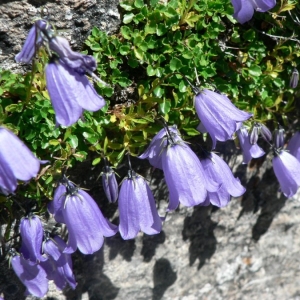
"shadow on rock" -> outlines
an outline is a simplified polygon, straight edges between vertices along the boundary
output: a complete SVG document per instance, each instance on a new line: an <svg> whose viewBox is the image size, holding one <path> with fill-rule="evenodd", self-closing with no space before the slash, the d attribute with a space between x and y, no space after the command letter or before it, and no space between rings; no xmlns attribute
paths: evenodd
<svg viewBox="0 0 300 300"><path fill-rule="evenodd" d="M75 290L68 289L64 293L67 299L74 300L82 300L82 294L87 292L90 300L112 300L116 298L119 292L119 288L115 287L107 276L103 274L102 269L103 271L104 260L103 247L99 251L92 255L82 255L78 253L74 261L74 267L73 267L76 278L78 284Z"/></svg>
<svg viewBox="0 0 300 300"><path fill-rule="evenodd" d="M167 289L169 287L177 280L177 277L176 272L173 271L170 262L166 259L162 258L158 260L157 260L154 266L153 273L153 278L154 284L152 300L160 300Z"/></svg>
<svg viewBox="0 0 300 300"><path fill-rule="evenodd" d="M160 244L164 243L165 239L165 234L163 231L158 234L154 235L148 235L144 234L143 237L143 246L141 252L141 256L142 254L144 258L144 262L150 262L154 255L155 255L155 251L159 244Z"/></svg>
<svg viewBox="0 0 300 300"><path fill-rule="evenodd" d="M211 258L216 250L217 241L214 235L214 230L218 224L211 220L211 215L213 208L212 206L204 207L198 206L200 207L195 207L192 216L186 217L184 221L184 226L182 234L184 240L190 240L191 242L189 249L190 257L189 256L190 265L193 265L198 258L200 262L198 266L198 271L202 268L206 260Z"/></svg>
<svg viewBox="0 0 300 300"><path fill-rule="evenodd" d="M257 242L263 234L264 235L268 230L274 218L282 208L285 204L286 198L282 193L278 198L279 184L274 173L272 167L270 169L271 163L269 163L265 170L261 179L257 175L255 172L249 181L247 185L247 191L243 197L242 204L242 210L238 218L240 218L243 214L247 212L251 213L257 213L260 209L259 215L257 219L255 224L252 229L252 239ZM256 166L250 164L250 169Z"/></svg>
<svg viewBox="0 0 300 300"><path fill-rule="evenodd" d="M114 236L106 239L106 243L110 250L109 256L109 260L113 260L119 253L126 261L130 262L136 248L135 241L134 239L130 240L123 240L119 233L118 233Z"/></svg>

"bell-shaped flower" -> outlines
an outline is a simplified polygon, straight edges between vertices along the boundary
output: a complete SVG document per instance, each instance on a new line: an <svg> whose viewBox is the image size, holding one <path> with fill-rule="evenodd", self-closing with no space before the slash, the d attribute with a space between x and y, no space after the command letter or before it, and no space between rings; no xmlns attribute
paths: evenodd
<svg viewBox="0 0 300 300"><path fill-rule="evenodd" d="M63 219L68 229L68 241L67 246L64 251L64 253L71 253L75 252L77 248L84 254L91 254L97 251L102 247L104 240L103 236L107 237L112 236L116 233L118 229L116 225L111 224L107 219L105 219L99 208L93 199L85 191L80 189L69 181L68 180L66 192L61 195L63 203L62 210Z"/></svg>
<svg viewBox="0 0 300 300"><path fill-rule="evenodd" d="M244 164L248 164L250 162L252 158L257 158L262 156L266 153L256 144L251 144L250 141L248 132L246 128L245 127L241 127L236 133L239 139L240 146L242 150L243 156L243 162Z"/></svg>
<svg viewBox="0 0 300 300"><path fill-rule="evenodd" d="M45 235L45 239L43 243L43 252L51 258L54 271L52 273L53 280L54 280L56 285L60 290L64 289L67 283L75 290L76 285L76 281L73 272L72 267L72 263L71 254L63 253L63 252L66 247L66 243L58 236L56 236L52 239L47 232Z"/></svg>
<svg viewBox="0 0 300 300"><path fill-rule="evenodd" d="M99 95L97 93L94 88L85 75L82 75L57 60L52 60L46 67L46 79L47 87L54 110L55 111L56 123L65 126L70 126L76 122L83 115L83 110L96 111L102 108L105 104L105 100Z"/></svg>
<svg viewBox="0 0 300 300"><path fill-rule="evenodd" d="M12 193L16 190L17 186L17 180L29 181L31 178L36 177L40 168L40 162L32 153L27 147L15 134L3 127L0 127L0 187L4 193Z"/></svg>
<svg viewBox="0 0 300 300"><path fill-rule="evenodd" d="M275 156L272 161L273 165L274 172L279 182L281 190L285 196L289 198L296 194L297 190L300 185L300 163L294 156L287 152L283 150L275 150Z"/></svg>
<svg viewBox="0 0 300 300"><path fill-rule="evenodd" d="M279 128L274 131L274 144L276 149L283 148L284 146L284 135L285 131L283 127L279 126Z"/></svg>
<svg viewBox="0 0 300 300"><path fill-rule="evenodd" d="M238 20L239 23L243 24L248 21L253 17L254 11L261 12L265 12L273 8L276 4L276 0L231 0L232 3L234 8L234 13L233 17Z"/></svg>
<svg viewBox="0 0 300 300"><path fill-rule="evenodd" d="M16 62L20 63L21 62L25 63L29 63L32 59L35 54L36 50L42 45L43 39L41 34L40 31L50 25L44 20L38 20L33 26L30 30L26 39L23 47L20 53L18 53L15 57Z"/></svg>
<svg viewBox="0 0 300 300"><path fill-rule="evenodd" d="M295 67L294 70L293 70L289 85L290 85L291 88L296 88L298 86L299 78L299 73L297 69Z"/></svg>
<svg viewBox="0 0 300 300"><path fill-rule="evenodd" d="M169 203L168 210L175 210L180 203L187 207L194 206L199 204L206 205L207 190L214 192L219 189L219 184L212 182L206 180L203 167L200 161L193 151L191 150L189 146L182 142L177 143L169 139L168 142L169 144L162 153L162 165L166 182L169 192Z"/></svg>
<svg viewBox="0 0 300 300"><path fill-rule="evenodd" d="M69 43L64 37L56 36L49 40L49 48L57 54L62 62L70 68L82 75L88 72L93 72L97 66L95 58L93 56L87 55L72 51L70 47Z"/></svg>
<svg viewBox="0 0 300 300"><path fill-rule="evenodd" d="M251 130L249 138L250 138L250 142L252 145L256 144L260 135L261 135L264 140L268 142L271 142L272 140L272 134L270 130L263 124L261 123L255 122Z"/></svg>
<svg viewBox="0 0 300 300"><path fill-rule="evenodd" d="M57 186L57 187L54 192L54 196L52 201L48 203L48 209L49 213L53 214L55 220L59 223L65 223L63 217L63 212L64 196L66 195L67 191L67 189L65 185L61 183Z"/></svg>
<svg viewBox="0 0 300 300"><path fill-rule="evenodd" d="M109 202L113 203L117 201L118 195L118 184L117 182L115 173L113 169L107 165L103 168L102 177L102 183L104 191Z"/></svg>
<svg viewBox="0 0 300 300"><path fill-rule="evenodd" d="M242 111L235 107L229 99L224 95L205 89L199 92L195 97L195 107L199 118L201 122L201 126L204 127L211 137L214 149L216 145L216 141L226 141L232 138L232 135L238 130L241 125L241 122L246 120L250 118L252 114Z"/></svg>
<svg viewBox="0 0 300 300"><path fill-rule="evenodd" d="M167 144L167 136L171 136L171 137L175 143L176 142L182 141L181 137L176 125L172 125L174 126L169 126L168 129L163 128L155 135L150 144L144 153L139 156L140 159L148 159L151 165L155 167L155 168L162 169L162 157L161 155L164 149L166 148Z"/></svg>
<svg viewBox="0 0 300 300"><path fill-rule="evenodd" d="M239 197L244 194L246 190L241 184L239 179L234 177L229 167L225 161L217 155L212 152L206 155L205 159L201 160L202 165L204 169L207 181L212 181L220 184L220 188L215 192L208 192L207 196L210 203L214 205L219 207L223 207L227 205L230 200L231 196L235 197Z"/></svg>
<svg viewBox="0 0 300 300"><path fill-rule="evenodd" d="M28 259L35 263L39 261L45 261L46 259L42 254L43 229L43 227L39 217L31 214L27 217L22 218L20 224L20 233L22 240L22 245L20 251L23 255L25 259Z"/></svg>
<svg viewBox="0 0 300 300"><path fill-rule="evenodd" d="M14 249L11 249L10 252L11 257L10 262L15 273L23 284L24 284L26 288L25 295L32 295L38 297L44 297L48 290L48 282L47 275L44 269L38 264L32 262L23 258L23 256L16 253Z"/></svg>
<svg viewBox="0 0 300 300"><path fill-rule="evenodd" d="M297 158L298 161L300 161L300 133L298 130L292 137L289 142L287 146L287 150L288 150L290 154Z"/></svg>
<svg viewBox="0 0 300 300"><path fill-rule="evenodd" d="M126 240L135 238L140 230L148 235L159 234L162 228L162 222L157 211L154 197L145 179L130 169L128 172L128 177L123 180L120 191L118 203L119 207L120 219L119 230L122 238Z"/></svg>

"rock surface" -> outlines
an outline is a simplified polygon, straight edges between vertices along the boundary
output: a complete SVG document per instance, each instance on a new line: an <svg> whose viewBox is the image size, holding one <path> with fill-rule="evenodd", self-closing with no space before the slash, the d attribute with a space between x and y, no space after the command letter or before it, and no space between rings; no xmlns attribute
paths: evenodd
<svg viewBox="0 0 300 300"><path fill-rule="evenodd" d="M300 270L299 266L300 236L300 194L288 200L278 192L278 184L271 167L270 158L254 160L249 166L241 165L241 157L232 147L232 142L218 145L218 150L229 164L248 190L243 197L233 199L226 208L218 209L210 207L181 208L176 211L168 214L162 232L155 236L147 236L140 233L135 240L123 241L119 235L107 239L103 248L95 254L86 256L76 253L73 258L74 268L78 286L75 291L68 289L59 293L52 283L45 299L60 300L86 300L115 299L119 300L144 299L178 299L187 300L210 299L271 299L300 299ZM57 29L70 40L74 49L80 49L92 26L96 25L109 32L116 31L120 18L117 8L118 0L100 0L54 1L30 0L18 1L0 0L0 67L17 71L24 71L14 61L14 56L20 49L34 18L48 16L51 21L55 20ZM108 205L100 185L96 180L101 168L90 170L91 162L86 162L72 179L78 184L89 189L92 195L98 202L105 215L117 223L117 205ZM15 300L26 299L23 295L25 289L13 273L4 257L0 257L0 294L4 293L6 300ZM159 205L161 217L164 213L168 194L160 170L150 174L149 166L136 160L134 164L137 171L151 180L151 186ZM123 167L120 172L123 176L126 171Z"/></svg>
<svg viewBox="0 0 300 300"><path fill-rule="evenodd" d="M117 8L119 0L25 0L21 1L1 0L0 3L0 68L8 69L16 71L23 71L22 67L14 61L14 57L21 49L29 30L36 19L43 18L47 18L54 25L61 35L68 39L74 50L80 50L92 27L96 26L109 33L115 32L120 24L120 15Z"/></svg>

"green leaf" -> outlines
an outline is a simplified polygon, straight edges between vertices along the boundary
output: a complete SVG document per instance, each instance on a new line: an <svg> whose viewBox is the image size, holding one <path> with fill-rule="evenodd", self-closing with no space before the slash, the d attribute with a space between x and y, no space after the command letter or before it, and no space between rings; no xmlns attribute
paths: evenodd
<svg viewBox="0 0 300 300"><path fill-rule="evenodd" d="M143 0L135 0L134 5L136 8L141 8L145 5Z"/></svg>
<svg viewBox="0 0 300 300"><path fill-rule="evenodd" d="M126 45L124 45L120 47L120 54L123 55L127 55L130 51L130 46Z"/></svg>
<svg viewBox="0 0 300 300"><path fill-rule="evenodd" d="M129 24L133 19L134 15L133 13L128 13L130 14L125 14L123 19L123 23L125 24Z"/></svg>
<svg viewBox="0 0 300 300"><path fill-rule="evenodd" d="M260 76L262 73L261 69L260 67L256 65L252 65L249 69L249 74L256 77Z"/></svg>
<svg viewBox="0 0 300 300"><path fill-rule="evenodd" d="M78 147L78 140L77 136L73 135L70 135L68 138L69 143L71 147L75 149L76 148Z"/></svg>
<svg viewBox="0 0 300 300"><path fill-rule="evenodd" d="M170 67L171 71L175 71L180 69L182 66L182 62L177 58L172 58L170 62Z"/></svg>
<svg viewBox="0 0 300 300"><path fill-rule="evenodd" d="M169 112L171 108L171 102L167 100L164 100L164 102L159 104L159 108L161 113L164 114L170 113Z"/></svg>
<svg viewBox="0 0 300 300"><path fill-rule="evenodd" d="M120 30L122 35L125 39L131 39L131 29L127 26L122 26Z"/></svg>

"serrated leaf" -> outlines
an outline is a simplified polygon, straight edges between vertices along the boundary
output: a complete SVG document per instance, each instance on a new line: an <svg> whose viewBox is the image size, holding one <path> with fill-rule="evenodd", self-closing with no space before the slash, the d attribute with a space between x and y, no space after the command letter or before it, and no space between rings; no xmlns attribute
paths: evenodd
<svg viewBox="0 0 300 300"><path fill-rule="evenodd" d="M182 66L182 65L181 61L177 58L172 58L170 62L170 69L173 71L179 70Z"/></svg>

